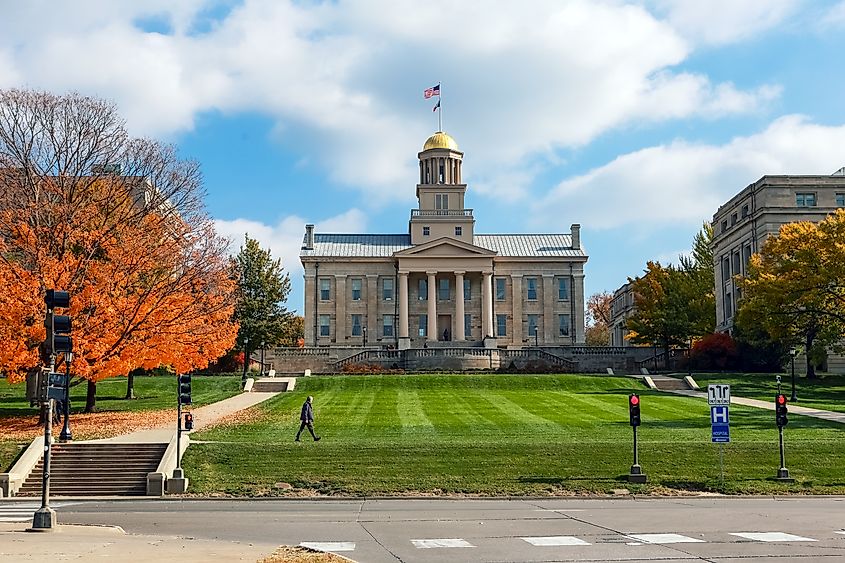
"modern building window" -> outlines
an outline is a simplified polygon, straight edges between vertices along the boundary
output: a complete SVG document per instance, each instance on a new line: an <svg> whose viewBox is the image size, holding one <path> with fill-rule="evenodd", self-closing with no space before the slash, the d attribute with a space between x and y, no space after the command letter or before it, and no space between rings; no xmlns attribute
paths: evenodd
<svg viewBox="0 0 845 563"><path fill-rule="evenodd" d="M507 336L507 314L497 314L496 316L497 332L497 336L500 337Z"/></svg>
<svg viewBox="0 0 845 563"><path fill-rule="evenodd" d="M504 301L506 297L506 282L505 278L495 278L495 283L496 301Z"/></svg>
<svg viewBox="0 0 845 563"><path fill-rule="evenodd" d="M721 225L721 232L725 233L728 229L728 224L727 220L722 220Z"/></svg>
<svg viewBox="0 0 845 563"><path fill-rule="evenodd" d="M528 334L529 338L534 338L535 334L539 334L539 324L538 326L539 316L536 314L528 314Z"/></svg>
<svg viewBox="0 0 845 563"><path fill-rule="evenodd" d="M351 336L362 336L361 314L351 314L352 324L352 329Z"/></svg>
<svg viewBox="0 0 845 563"><path fill-rule="evenodd" d="M805 192L803 193L796 193L796 206L801 207L812 207L817 205L816 200L816 194L812 192Z"/></svg>
<svg viewBox="0 0 845 563"><path fill-rule="evenodd" d="M471 282L470 280L465 278L463 281L463 286L464 300L468 302L471 298Z"/></svg>
<svg viewBox="0 0 845 563"><path fill-rule="evenodd" d="M389 315L385 315L383 318L383 328L382 333L384 337L394 337L394 326L393 322L394 320L393 316Z"/></svg>
<svg viewBox="0 0 845 563"><path fill-rule="evenodd" d="M845 207L845 193L837 193L835 194L836 202L836 206L839 207Z"/></svg>
<svg viewBox="0 0 845 563"><path fill-rule="evenodd" d="M568 280L565 278L558 278L558 299L562 301L569 299L568 294L569 296L568 285Z"/></svg>
<svg viewBox="0 0 845 563"><path fill-rule="evenodd" d="M738 218L736 213L733 213L731 216L731 226L734 226L737 222Z"/></svg>
<svg viewBox="0 0 845 563"><path fill-rule="evenodd" d="M418 300L424 301L428 299L428 282L426 278L419 279L418 290Z"/></svg>
<svg viewBox="0 0 845 563"><path fill-rule="evenodd" d="M448 194L441 194L437 193L439 194L435 194L435 208L438 210L449 210L448 198Z"/></svg>
<svg viewBox="0 0 845 563"><path fill-rule="evenodd" d="M462 234L462 227L460 226L456 226L455 229L455 235L457 236L461 236Z"/></svg>
<svg viewBox="0 0 845 563"><path fill-rule="evenodd" d="M319 331L320 336L325 337L330 336L330 316L323 314L319 316L319 327L320 333Z"/></svg>
<svg viewBox="0 0 845 563"><path fill-rule="evenodd" d="M351 283L352 301L361 301L362 284L362 280L359 278L352 278Z"/></svg>
<svg viewBox="0 0 845 563"><path fill-rule="evenodd" d="M430 227L428 226L423 226L422 228L422 232L423 236L429 236L430 234Z"/></svg>
<svg viewBox="0 0 845 563"><path fill-rule="evenodd" d="M438 300L445 301L450 299L450 284L449 279L441 278L438 282Z"/></svg>
<svg viewBox="0 0 845 563"><path fill-rule="evenodd" d="M566 337L570 336L570 315L561 314L559 317L559 336Z"/></svg>
<svg viewBox="0 0 845 563"><path fill-rule="evenodd" d="M427 336L427 314L419 314L419 319L418 332L419 336L423 337Z"/></svg>
<svg viewBox="0 0 845 563"><path fill-rule="evenodd" d="M326 301L330 300L331 296L330 284L330 280L325 278L320 278L320 298L322 301Z"/></svg>
<svg viewBox="0 0 845 563"><path fill-rule="evenodd" d="M529 300L537 300L537 278L531 278L526 278L527 298Z"/></svg>
<svg viewBox="0 0 845 563"><path fill-rule="evenodd" d="M749 207L747 204L742 206L741 211L741 217L744 218L748 216L749 212Z"/></svg>
<svg viewBox="0 0 845 563"><path fill-rule="evenodd" d="M471 327L472 327L472 314L464 314L464 334L465 338L470 338L472 335Z"/></svg>
<svg viewBox="0 0 845 563"><path fill-rule="evenodd" d="M384 278L382 285L383 296L383 300L388 301L393 300L394 292L394 280L391 278Z"/></svg>

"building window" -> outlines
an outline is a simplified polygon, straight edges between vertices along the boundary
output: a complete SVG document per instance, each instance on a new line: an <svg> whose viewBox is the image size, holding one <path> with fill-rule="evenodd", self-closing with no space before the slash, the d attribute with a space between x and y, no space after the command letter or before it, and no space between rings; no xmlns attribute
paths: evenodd
<svg viewBox="0 0 845 563"><path fill-rule="evenodd" d="M733 315L733 309L732 296L731 292L725 292L725 321L727 322Z"/></svg>
<svg viewBox="0 0 845 563"><path fill-rule="evenodd" d="M353 301L361 301L362 281L360 278L354 278L351 280L352 298Z"/></svg>
<svg viewBox="0 0 845 563"><path fill-rule="evenodd" d="M742 206L741 213L742 218L744 218L748 216L749 212L749 207L747 204ZM842 204L845 205L845 203Z"/></svg>
<svg viewBox="0 0 845 563"><path fill-rule="evenodd" d="M728 229L728 224L727 220L723 220L721 223L721 232L725 233Z"/></svg>
<svg viewBox="0 0 845 563"><path fill-rule="evenodd" d="M435 194L435 208L438 210L449 210L448 199L448 194Z"/></svg>
<svg viewBox="0 0 845 563"><path fill-rule="evenodd" d="M734 226L737 222L738 218L736 213L733 213L731 216L731 226Z"/></svg>
<svg viewBox="0 0 845 563"><path fill-rule="evenodd" d="M741 261L739 252L733 252L733 269L732 271L733 275L737 275L741 274Z"/></svg>
<svg viewBox="0 0 845 563"><path fill-rule="evenodd" d="M394 290L394 280L391 278L385 278L382 285L383 293L383 300L388 301L393 300Z"/></svg>
<svg viewBox="0 0 845 563"><path fill-rule="evenodd" d="M352 322L352 329L351 336L362 336L361 314L351 314Z"/></svg>
<svg viewBox="0 0 845 563"><path fill-rule="evenodd" d="M816 200L816 194L811 192L806 192L804 193L796 193L796 206L801 207L812 207L817 205Z"/></svg>
<svg viewBox="0 0 845 563"><path fill-rule="evenodd" d="M722 279L723 283L724 283L730 280L730 263L728 257L724 257L722 261Z"/></svg>
<svg viewBox="0 0 845 563"><path fill-rule="evenodd" d="M428 296L428 283L426 278L419 279L418 288L418 300L422 301L427 300Z"/></svg>
<svg viewBox="0 0 845 563"><path fill-rule="evenodd" d="M558 278L558 299L562 301L569 299L568 294L568 284L566 278Z"/></svg>
<svg viewBox="0 0 845 563"><path fill-rule="evenodd" d="M456 226L455 229L455 235L457 236L461 236L462 234L462 227L460 226Z"/></svg>
<svg viewBox="0 0 845 563"><path fill-rule="evenodd" d="M427 337L427 314L420 314L419 317L418 333L420 337Z"/></svg>
<svg viewBox="0 0 845 563"><path fill-rule="evenodd" d="M464 279L463 282L463 286L464 300L468 302L471 298L471 281L468 279Z"/></svg>
<svg viewBox="0 0 845 563"><path fill-rule="evenodd" d="M836 200L836 205L839 207L845 207L845 193L837 193L835 194Z"/></svg>
<svg viewBox="0 0 845 563"><path fill-rule="evenodd" d="M472 335L471 327L472 325L472 318L471 314L464 314L464 332L465 338L470 338Z"/></svg>
<svg viewBox="0 0 845 563"><path fill-rule="evenodd" d="M320 298L322 301L326 301L330 300L331 296L330 285L330 279L321 278L320 281Z"/></svg>
<svg viewBox="0 0 845 563"><path fill-rule="evenodd" d="M423 236L429 236L430 234L430 227L428 226L423 226L422 231Z"/></svg>
<svg viewBox="0 0 845 563"><path fill-rule="evenodd" d="M570 316L562 314L559 317L559 336L566 337L570 336Z"/></svg>
<svg viewBox="0 0 845 563"><path fill-rule="evenodd" d="M507 335L507 330L506 326L507 322L507 315L503 314L497 314L496 316L497 332L497 336L502 337Z"/></svg>
<svg viewBox="0 0 845 563"><path fill-rule="evenodd" d="M527 296L527 300L537 300L537 278L526 278Z"/></svg>
<svg viewBox="0 0 845 563"><path fill-rule="evenodd" d="M383 318L383 328L382 333L384 337L394 337L394 326L393 322L394 320L393 316L389 315L385 315Z"/></svg>
<svg viewBox="0 0 845 563"><path fill-rule="evenodd" d="M538 324L539 316L535 314L528 314L528 336L533 339L537 333L538 335L539 328Z"/></svg>
<svg viewBox="0 0 845 563"><path fill-rule="evenodd" d="M495 281L496 301L504 301L506 297L506 282L505 278L496 278Z"/></svg>
<svg viewBox="0 0 845 563"><path fill-rule="evenodd" d="M438 300L445 301L450 299L450 284L449 279L441 278L438 285Z"/></svg>
<svg viewBox="0 0 845 563"><path fill-rule="evenodd" d="M330 316L323 314L319 316L319 325L320 333L319 331L320 336L325 337L330 336Z"/></svg>
<svg viewBox="0 0 845 563"><path fill-rule="evenodd" d="M752 253L751 247L752 246L748 245L743 248L743 254L744 260L743 260L746 271L747 271L748 266Z"/></svg>

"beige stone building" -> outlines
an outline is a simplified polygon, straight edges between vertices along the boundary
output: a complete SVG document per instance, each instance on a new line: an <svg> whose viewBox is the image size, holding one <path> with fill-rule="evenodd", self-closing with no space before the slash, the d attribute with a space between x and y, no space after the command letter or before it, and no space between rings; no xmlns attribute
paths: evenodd
<svg viewBox="0 0 845 563"><path fill-rule="evenodd" d="M748 261L753 253L759 252L766 239L773 234L777 234L782 225L797 221L820 221L836 209L845 206L845 168L830 176L764 176L738 193L718 209L713 218L714 238L713 242L716 297L716 331L731 332L738 301L742 299L741 291L736 282L736 276L746 274Z"/></svg>
<svg viewBox="0 0 845 563"><path fill-rule="evenodd" d="M427 139L419 157L418 209L412 209L407 234L328 234L315 232L314 225L308 225L300 255L305 275L305 346L395 346L401 349L425 347L437 341L448 341L453 345L485 345L489 347L519 347L530 344L550 346L584 344L584 265L588 258L580 242L580 226L573 223L570 234L475 234L473 210L465 205L467 185L462 182L462 155L455 140L439 131Z"/></svg>
<svg viewBox="0 0 845 563"><path fill-rule="evenodd" d="M627 319L632 315L635 310L635 297L631 281L618 288L614 293L611 305L610 338L610 346L621 347L631 346L632 344L627 338L629 331L627 327Z"/></svg>

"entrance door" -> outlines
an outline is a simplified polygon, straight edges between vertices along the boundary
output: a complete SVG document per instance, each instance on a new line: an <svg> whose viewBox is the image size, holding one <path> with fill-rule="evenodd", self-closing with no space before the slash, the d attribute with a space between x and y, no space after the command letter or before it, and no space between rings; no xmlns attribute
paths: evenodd
<svg viewBox="0 0 845 563"><path fill-rule="evenodd" d="M437 339L441 341L451 341L453 337L452 333L451 324L451 315L438 315L438 332Z"/></svg>

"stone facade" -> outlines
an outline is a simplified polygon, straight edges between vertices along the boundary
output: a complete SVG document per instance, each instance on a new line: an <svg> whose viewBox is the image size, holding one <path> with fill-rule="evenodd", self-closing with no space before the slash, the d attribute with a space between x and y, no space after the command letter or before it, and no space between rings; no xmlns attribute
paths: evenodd
<svg viewBox="0 0 845 563"><path fill-rule="evenodd" d="M627 327L627 319L632 315L635 310L635 297L632 288L632 283L628 282L614 292L611 305L610 340L610 345L616 347L624 347L632 345L627 338L629 331Z"/></svg>
<svg viewBox="0 0 845 563"><path fill-rule="evenodd" d="M504 235L475 234L473 210L465 207L466 184L461 183L462 155L453 139L440 131L428 139L418 156L420 163L420 182L415 188L420 207L411 211L407 235L348 235L315 233L313 225L307 225L301 255L305 279L305 345L337 347L375 345L405 349L424 347L435 341L453 341L458 344L520 348L525 345L572 345L584 343L584 265L588 258L580 244L580 225L572 225L570 234Z"/></svg>

